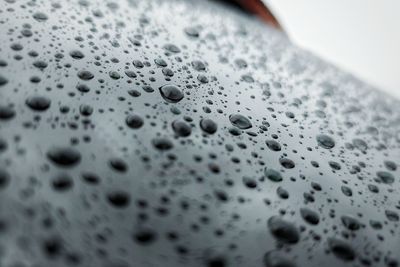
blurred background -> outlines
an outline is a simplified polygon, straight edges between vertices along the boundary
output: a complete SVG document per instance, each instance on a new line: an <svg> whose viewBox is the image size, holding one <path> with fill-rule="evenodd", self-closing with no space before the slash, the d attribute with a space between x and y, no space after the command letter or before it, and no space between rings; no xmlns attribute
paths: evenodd
<svg viewBox="0 0 400 267"><path fill-rule="evenodd" d="M276 16L291 39L300 46L352 73L359 78L400 99L400 0L394 0L282 0L263 0Z"/></svg>

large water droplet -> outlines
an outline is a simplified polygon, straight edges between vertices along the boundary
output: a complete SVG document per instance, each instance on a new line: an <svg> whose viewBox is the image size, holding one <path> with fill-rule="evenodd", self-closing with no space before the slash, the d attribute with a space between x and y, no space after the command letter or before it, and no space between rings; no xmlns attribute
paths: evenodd
<svg viewBox="0 0 400 267"><path fill-rule="evenodd" d="M154 138L152 141L153 146L157 149L162 151L169 150L173 148L173 144L169 139L160 137L162 138Z"/></svg>
<svg viewBox="0 0 400 267"><path fill-rule="evenodd" d="M90 71L86 70L82 70L78 72L78 77L83 80L90 80L94 78L94 76Z"/></svg>
<svg viewBox="0 0 400 267"><path fill-rule="evenodd" d="M277 251L270 251L265 254L263 259L265 267L296 267L296 266L292 261L287 258L286 258L285 254L281 253L280 253Z"/></svg>
<svg viewBox="0 0 400 267"><path fill-rule="evenodd" d="M301 208L300 211L300 213L303 219L307 222L313 225L315 225L319 223L319 217L318 213L308 208Z"/></svg>
<svg viewBox="0 0 400 267"><path fill-rule="evenodd" d="M277 141L273 140L267 140L266 143L269 149L273 150L274 151L279 151L281 150L281 146Z"/></svg>
<svg viewBox="0 0 400 267"><path fill-rule="evenodd" d="M333 148L335 146L335 142L333 138L327 135L323 134L319 134L318 136L317 134L317 141L320 146L324 148L329 149Z"/></svg>
<svg viewBox="0 0 400 267"><path fill-rule="evenodd" d="M269 169L265 168L264 173L265 176L270 180L274 182L279 182L283 180L282 176L281 176L280 172L273 169Z"/></svg>
<svg viewBox="0 0 400 267"><path fill-rule="evenodd" d="M34 97L29 97L26 101L27 106L29 106L32 110L39 111L43 111L47 110L50 106L51 102L49 98L42 96L32 96Z"/></svg>
<svg viewBox="0 0 400 267"><path fill-rule="evenodd" d="M200 121L200 126L203 131L209 134L214 134L217 130L217 125L213 120L205 118Z"/></svg>
<svg viewBox="0 0 400 267"><path fill-rule="evenodd" d="M175 133L179 136L186 137L190 135L191 133L191 126L185 122L183 121L176 120L172 123L172 127Z"/></svg>
<svg viewBox="0 0 400 267"><path fill-rule="evenodd" d="M117 208L124 208L128 206L130 202L130 196L127 192L119 190L114 190L116 191L109 192L107 195L107 199L111 205Z"/></svg>
<svg viewBox="0 0 400 267"><path fill-rule="evenodd" d="M0 75L0 86L3 86L7 84L8 82L8 78L7 80L4 76Z"/></svg>
<svg viewBox="0 0 400 267"><path fill-rule="evenodd" d="M53 162L58 165L63 166L73 166L79 163L81 159L81 155L76 149L68 147L52 147L47 153L47 157Z"/></svg>
<svg viewBox="0 0 400 267"><path fill-rule="evenodd" d="M162 96L167 102L176 103L182 100L184 96L181 90L177 87L173 85L165 85L161 87L160 88L160 92Z"/></svg>
<svg viewBox="0 0 400 267"><path fill-rule="evenodd" d="M337 257L343 260L347 261L351 261L355 259L355 253L353 249L349 244L342 240L335 238L330 238L328 241L329 246L333 254Z"/></svg>
<svg viewBox="0 0 400 267"><path fill-rule="evenodd" d="M277 216L272 216L268 221L268 227L271 233L280 241L293 244L298 242L300 238L300 235L298 229L291 223L284 220Z"/></svg>
<svg viewBox="0 0 400 267"><path fill-rule="evenodd" d="M248 129L252 127L252 125L249 119L248 119L244 116L240 114L233 114L229 116L229 119L232 124L240 129Z"/></svg>
<svg viewBox="0 0 400 267"><path fill-rule="evenodd" d="M127 126L133 129L137 129L143 126L144 122L141 116L140 116L136 114L132 114L127 116L125 121L126 121Z"/></svg>
<svg viewBox="0 0 400 267"><path fill-rule="evenodd" d="M343 215L341 218L341 220L345 227L349 229L350 230L358 230L360 227L360 223L357 219L352 216L348 215Z"/></svg>
<svg viewBox="0 0 400 267"><path fill-rule="evenodd" d="M384 171L378 171L377 174L377 176L382 183L388 184L392 184L394 181L394 177L391 173Z"/></svg>

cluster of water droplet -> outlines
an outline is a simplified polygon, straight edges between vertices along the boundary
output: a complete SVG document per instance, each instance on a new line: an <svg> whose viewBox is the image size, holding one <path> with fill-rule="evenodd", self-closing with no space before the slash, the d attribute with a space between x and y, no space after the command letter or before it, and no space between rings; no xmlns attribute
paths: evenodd
<svg viewBox="0 0 400 267"><path fill-rule="evenodd" d="M0 3L0 196L0 266L206 266L210 267L243 266L289 267L294 266L398 266L400 245L399 215L400 103L377 93L361 82L291 45L285 36L252 19L208 1L154 0L88 1L84 0L56 1L5 0Z"/></svg>

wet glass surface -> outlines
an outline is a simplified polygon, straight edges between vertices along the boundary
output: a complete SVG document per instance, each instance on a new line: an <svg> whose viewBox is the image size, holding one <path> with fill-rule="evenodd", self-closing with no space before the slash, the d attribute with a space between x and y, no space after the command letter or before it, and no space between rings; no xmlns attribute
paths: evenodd
<svg viewBox="0 0 400 267"><path fill-rule="evenodd" d="M0 266L249 266L397 266L400 245L399 214L400 104L362 82L292 45L283 34L255 20L210 2L192 1L6 1L0 2L0 230Z"/></svg>

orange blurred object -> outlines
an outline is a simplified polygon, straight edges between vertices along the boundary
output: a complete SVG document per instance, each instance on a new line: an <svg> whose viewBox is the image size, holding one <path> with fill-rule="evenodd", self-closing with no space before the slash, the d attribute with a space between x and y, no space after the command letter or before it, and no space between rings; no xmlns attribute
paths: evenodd
<svg viewBox="0 0 400 267"><path fill-rule="evenodd" d="M260 0L231 0L236 3L245 10L250 13L252 13L259 17L264 21L269 24L281 30L283 30L281 25L279 22L267 6Z"/></svg>

